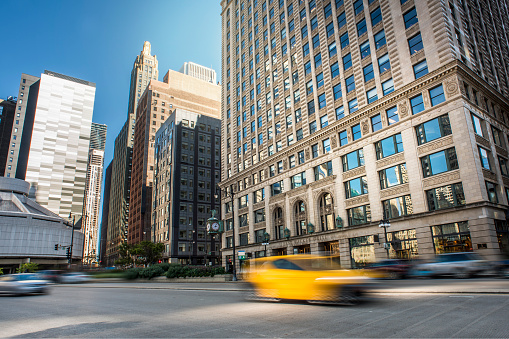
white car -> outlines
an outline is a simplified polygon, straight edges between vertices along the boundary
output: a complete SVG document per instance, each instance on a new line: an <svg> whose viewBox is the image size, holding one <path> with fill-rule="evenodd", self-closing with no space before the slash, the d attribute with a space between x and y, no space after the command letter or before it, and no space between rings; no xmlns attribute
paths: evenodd
<svg viewBox="0 0 509 339"><path fill-rule="evenodd" d="M44 294L48 293L49 287L49 280L44 280L40 274L26 273L21 273L19 274L13 274L0 276L0 294L5 294L20 295L31 294L35 293Z"/></svg>
<svg viewBox="0 0 509 339"><path fill-rule="evenodd" d="M453 276L457 278L466 278L474 276L487 270L488 266L487 261L483 260L478 254L471 252L460 252L458 253L453 253L441 254L436 257L434 261L417 265L413 268L410 275L414 277Z"/></svg>
<svg viewBox="0 0 509 339"><path fill-rule="evenodd" d="M81 272L68 272L70 273L65 273L61 275L60 275L59 279L60 283L68 284L71 283L83 283L88 282L92 279L91 278L88 274Z"/></svg>

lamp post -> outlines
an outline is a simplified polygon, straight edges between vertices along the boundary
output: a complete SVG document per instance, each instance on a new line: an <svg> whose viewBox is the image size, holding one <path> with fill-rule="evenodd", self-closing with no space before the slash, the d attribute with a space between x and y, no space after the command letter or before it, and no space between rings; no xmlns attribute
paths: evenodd
<svg viewBox="0 0 509 339"><path fill-rule="evenodd" d="M194 242L195 244L194 237L195 231L193 228L192 233L192 239L189 243L189 265L193 264L192 263L192 253L194 249ZM192 224L190 224L188 225L192 227Z"/></svg>
<svg viewBox="0 0 509 339"><path fill-rule="evenodd" d="M72 215L70 211L69 216L69 222L71 222L71 215L72 217L71 234L70 254L70 258L68 260L69 265L73 264L72 263L73 247L74 231L75 219L75 215Z"/></svg>
<svg viewBox="0 0 509 339"><path fill-rule="evenodd" d="M264 233L263 238L264 236L264 242L261 244L264 245L264 256L267 257L267 251L266 253L267 247L267 246L269 243L270 237L269 233L265 232Z"/></svg>
<svg viewBox="0 0 509 339"><path fill-rule="evenodd" d="M384 238L385 240L384 245L385 250L386 248L387 258L389 258L389 247L387 235L387 228L391 226L391 225L388 219L384 219L379 222L379 227L383 227L384 229Z"/></svg>
<svg viewBox="0 0 509 339"><path fill-rule="evenodd" d="M231 202L232 216L232 244L233 256L232 254L233 274L232 281L237 281L236 270L236 252L235 247L236 243L235 234L235 226L234 205L235 194L233 191L233 185L230 185L230 189L228 190L223 190L219 187L217 187L217 190L227 197L230 198ZM217 194L215 197L217 198Z"/></svg>

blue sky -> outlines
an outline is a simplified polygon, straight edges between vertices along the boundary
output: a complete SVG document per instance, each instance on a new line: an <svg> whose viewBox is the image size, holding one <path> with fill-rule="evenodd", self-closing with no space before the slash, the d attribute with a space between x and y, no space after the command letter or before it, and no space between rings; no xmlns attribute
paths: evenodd
<svg viewBox="0 0 509 339"><path fill-rule="evenodd" d="M152 54L156 54L159 62L159 81L169 69L178 70L184 62L191 61L215 69L220 80L221 50L221 9L219 0L145 0L141 1L121 0L72 0L60 1L54 0L34 1L2 0L0 7L2 11L2 24L3 50L0 54L0 63L3 67L0 73L0 97L17 96L21 73L39 76L45 69L97 83L93 121L108 125L105 168L113 157L114 140L126 119L131 71L135 58L140 52L146 39L152 44Z"/></svg>

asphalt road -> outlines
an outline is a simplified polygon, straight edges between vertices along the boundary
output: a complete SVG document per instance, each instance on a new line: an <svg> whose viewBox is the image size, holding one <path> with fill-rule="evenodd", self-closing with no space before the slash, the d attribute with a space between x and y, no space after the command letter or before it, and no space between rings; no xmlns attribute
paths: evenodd
<svg viewBox="0 0 509 339"><path fill-rule="evenodd" d="M223 338L240 337L245 338L268 337L413 337L417 338L428 337L444 338L457 337L509 337L509 294L493 290L498 286L503 289L507 288L508 280L490 280L454 281L450 280L421 282L405 281L381 286L370 301L357 306L327 306L290 303L248 302L244 300L243 284L146 284L134 283L71 285L54 286L50 295L15 297L0 297L0 337L40 338L45 337L164 337ZM477 292L472 288L461 288L462 294L450 290L459 284L466 286L478 286ZM482 290L484 286L492 286L487 290Z"/></svg>

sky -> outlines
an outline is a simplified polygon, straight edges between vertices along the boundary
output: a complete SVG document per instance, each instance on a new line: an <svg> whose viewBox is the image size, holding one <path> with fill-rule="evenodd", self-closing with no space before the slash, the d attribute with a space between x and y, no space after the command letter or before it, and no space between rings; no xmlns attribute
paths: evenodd
<svg viewBox="0 0 509 339"><path fill-rule="evenodd" d="M5 99L9 96L17 96L22 73L39 76L45 69L96 83L96 89L93 122L108 125L105 158L105 169L113 157L114 141L127 117L130 75L136 56L140 54L144 41L149 41L159 63L159 78L160 82L168 69L179 70L184 62L190 61L215 69L220 80L221 52L221 11L220 0L73 0L2 0L0 7L2 11L2 24L3 50L0 54L0 98Z"/></svg>

